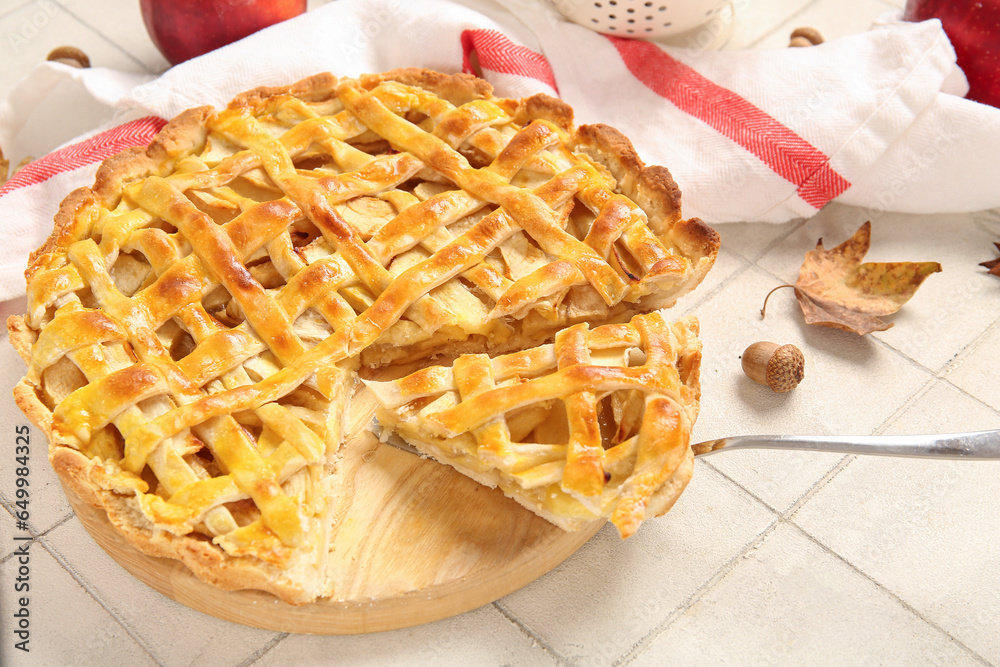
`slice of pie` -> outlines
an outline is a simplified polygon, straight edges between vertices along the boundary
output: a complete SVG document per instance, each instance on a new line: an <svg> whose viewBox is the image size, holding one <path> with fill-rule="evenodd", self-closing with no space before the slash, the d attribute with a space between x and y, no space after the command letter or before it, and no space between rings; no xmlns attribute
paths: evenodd
<svg viewBox="0 0 1000 667"><path fill-rule="evenodd" d="M689 436L698 411L701 346L694 317L669 325L660 313L635 316L629 324L608 324L592 329L582 323L556 333L554 343L491 358L484 354L462 355L449 366L431 366L391 382L365 381L381 405L376 414L380 423L422 452L491 487L499 486L508 496L560 527L574 531L590 521L609 518L623 537L631 536L645 517L661 515L669 509L688 483L694 463Z"/></svg>
<svg viewBox="0 0 1000 667"><path fill-rule="evenodd" d="M238 96L225 110L191 109L169 123L147 149L131 149L104 162L92 187L74 191L61 205L51 238L31 256L26 274L28 313L9 321L10 338L29 368L15 391L18 405L49 437L52 464L62 480L90 504L101 507L132 544L150 554L180 559L202 578L224 588L260 588L296 604L334 594L326 572L344 417L359 368L444 355L499 353L536 345L578 322L627 321L634 314L668 306L702 279L718 252L718 235L698 220L681 220L679 191L665 168L644 166L622 134L605 126L573 127L570 107L545 95L519 100L493 98L489 85L471 76L400 70L351 80L321 74L287 87L254 90ZM584 488L581 503L594 503Z"/></svg>

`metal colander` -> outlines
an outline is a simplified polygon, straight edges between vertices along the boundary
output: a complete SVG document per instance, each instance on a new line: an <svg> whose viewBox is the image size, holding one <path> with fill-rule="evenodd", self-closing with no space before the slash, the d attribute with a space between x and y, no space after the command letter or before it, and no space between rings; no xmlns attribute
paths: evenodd
<svg viewBox="0 0 1000 667"><path fill-rule="evenodd" d="M655 39L679 35L696 29L710 22L731 4L731 0L550 0L556 9L570 20L603 34L644 39Z"/></svg>

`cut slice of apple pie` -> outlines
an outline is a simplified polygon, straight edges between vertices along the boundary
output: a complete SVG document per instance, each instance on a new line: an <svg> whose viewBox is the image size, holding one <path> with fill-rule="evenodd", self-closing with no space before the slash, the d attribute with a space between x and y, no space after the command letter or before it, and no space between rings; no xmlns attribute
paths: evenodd
<svg viewBox="0 0 1000 667"><path fill-rule="evenodd" d="M579 322L627 321L634 314L668 306L700 281L718 254L718 235L700 221L680 218L680 193L665 168L644 166L625 137L607 126L573 127L570 107L545 95L518 100L496 98L482 79L420 70L342 79L324 73L283 88L249 90L223 110L189 109L168 124L147 149L134 148L104 161L93 186L72 192L61 205L51 237L28 261L26 316L9 319L10 338L29 368L16 390L18 405L49 436L51 461L64 482L107 516L131 543L148 553L180 559L202 578L224 588L261 588L297 604L333 594L327 570L344 417L359 368L468 352L494 354L539 344L559 333L560 364L608 356L607 345L588 351L578 337L593 337ZM615 511L624 535L641 516L642 493L663 473L623 474L634 459L643 471L649 451L633 412L652 425L675 419L686 429L694 414L683 398L659 399L657 379L646 392L631 379L607 397L605 384L567 399L553 395L534 406L579 417L581 410L611 410L621 433L608 453L571 421L564 490L551 516L587 520L605 511L604 489L621 488ZM655 318L596 331L619 336L625 375L643 373L628 365L634 347L661 363L660 344L673 347L686 328L668 335ZM525 477L523 489L537 489L560 465L554 460L515 470L505 451L486 461ZM668 459L671 478L679 491L684 469ZM658 512L672 492L657 492L650 507ZM475 374L486 356L460 361ZM527 409L511 423L528 424L535 413ZM675 418L662 410L684 408ZM581 371L564 370L568 382Z"/></svg>
<svg viewBox="0 0 1000 667"><path fill-rule="evenodd" d="M689 436L698 411L701 350L697 321L692 317L669 325L660 313L636 316L629 324L609 324L592 329L582 323L557 332L554 343L492 358L483 354L461 356L450 366L431 366L391 382L365 381L381 405L376 414L381 425L428 455L491 487L499 486L504 493L551 522L572 531L593 520L609 518L624 538L632 535L644 518L666 513L689 481L694 463Z"/></svg>

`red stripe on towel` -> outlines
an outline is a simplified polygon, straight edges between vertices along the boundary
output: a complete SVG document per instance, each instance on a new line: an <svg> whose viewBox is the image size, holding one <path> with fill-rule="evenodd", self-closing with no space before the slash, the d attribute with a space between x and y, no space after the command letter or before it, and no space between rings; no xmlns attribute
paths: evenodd
<svg viewBox="0 0 1000 667"><path fill-rule="evenodd" d="M166 123L163 119L151 115L116 127L83 141L58 150L28 164L14 175L0 190L0 196L19 188L43 182L60 173L73 170L105 159L127 148L134 146L147 146Z"/></svg>
<svg viewBox="0 0 1000 667"><path fill-rule="evenodd" d="M649 42L612 37L608 37L619 53L630 72L649 89L668 100L683 111L697 118L758 157L775 172L798 187L798 195L808 203L818 209L850 187L850 183L830 166L828 156L777 120L736 93L714 83Z"/></svg>
<svg viewBox="0 0 1000 667"><path fill-rule="evenodd" d="M475 51L482 68L505 74L509 74L536 79L557 90L554 74L547 60L544 56L525 47L514 43L503 34L495 30L479 29L463 31L461 37L463 52L463 71L475 74L470 58L471 51Z"/></svg>

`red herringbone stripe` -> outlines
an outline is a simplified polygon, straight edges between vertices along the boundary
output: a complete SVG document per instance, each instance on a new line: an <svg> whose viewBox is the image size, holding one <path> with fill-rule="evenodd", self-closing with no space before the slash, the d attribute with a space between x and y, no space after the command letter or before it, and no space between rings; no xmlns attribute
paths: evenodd
<svg viewBox="0 0 1000 667"><path fill-rule="evenodd" d="M146 146L166 123L163 119L151 116L142 118L108 130L88 139L56 151L30 163L23 168L0 189L0 196L19 188L42 182L60 173L73 170L105 159L127 148L134 146Z"/></svg>
<svg viewBox="0 0 1000 667"><path fill-rule="evenodd" d="M648 42L609 37L631 73L652 91L665 98L683 111L697 118L755 155L779 175L797 186L799 197L818 209L852 185L831 167L825 154L777 120L734 92L716 84Z"/></svg>
<svg viewBox="0 0 1000 667"><path fill-rule="evenodd" d="M462 31L461 39L463 54L463 72L474 73L470 59L470 52L476 51L481 67L500 73L517 75L538 80L557 90L555 78L547 59L542 55L511 41L503 34L494 30L479 29Z"/></svg>

